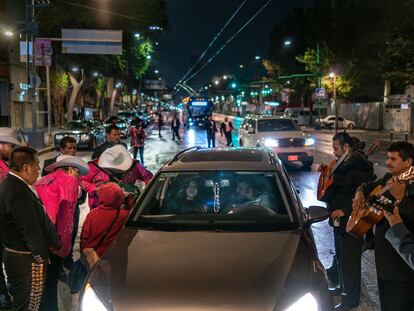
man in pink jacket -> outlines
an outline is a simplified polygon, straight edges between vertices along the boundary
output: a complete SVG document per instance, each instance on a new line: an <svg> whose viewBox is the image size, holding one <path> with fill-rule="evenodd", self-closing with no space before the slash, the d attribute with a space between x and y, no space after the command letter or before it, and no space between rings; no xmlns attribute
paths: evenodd
<svg viewBox="0 0 414 311"><path fill-rule="evenodd" d="M97 191L101 185L110 181L130 185L134 185L138 181L142 181L147 185L151 180L154 175L138 162L133 160L130 154L126 148L120 145L116 145L104 151L98 161L93 161L89 162L89 174L82 178L82 188L88 192L89 206L91 210L98 206L98 200Z"/></svg>
<svg viewBox="0 0 414 311"><path fill-rule="evenodd" d="M63 258L67 256L71 249L74 220L74 213L80 191L80 182L79 175L87 175L89 171L87 163L78 157L67 155L62 155L57 158L57 161L46 168L46 172L53 172L39 179L34 186L40 198L44 204L46 212L53 224L55 225L59 240L62 246L60 251L50 255L50 263L47 269L47 273L44 292L41 306L41 310L46 310L51 311L58 310L57 301L57 285Z"/></svg>

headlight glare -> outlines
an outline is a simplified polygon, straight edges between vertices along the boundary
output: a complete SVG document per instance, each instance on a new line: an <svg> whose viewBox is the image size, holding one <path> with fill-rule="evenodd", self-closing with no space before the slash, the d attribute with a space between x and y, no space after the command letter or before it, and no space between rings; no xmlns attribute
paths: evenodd
<svg viewBox="0 0 414 311"><path fill-rule="evenodd" d="M98 297L93 289L89 283L88 283L85 288L81 303L81 310L84 311L94 310L95 311L108 311L108 309L106 308Z"/></svg>
<svg viewBox="0 0 414 311"><path fill-rule="evenodd" d="M306 138L305 145L306 146L313 146L315 143L315 139L313 138Z"/></svg>
<svg viewBox="0 0 414 311"><path fill-rule="evenodd" d="M89 141L90 137L88 134L82 134L81 137L81 141Z"/></svg>
<svg viewBox="0 0 414 311"><path fill-rule="evenodd" d="M286 309L283 311L318 311L318 303L316 299L311 293L307 293Z"/></svg>
<svg viewBox="0 0 414 311"><path fill-rule="evenodd" d="M278 147L279 145L279 144L278 140L274 139L268 139L270 138L266 139L265 138L264 145L267 147Z"/></svg>

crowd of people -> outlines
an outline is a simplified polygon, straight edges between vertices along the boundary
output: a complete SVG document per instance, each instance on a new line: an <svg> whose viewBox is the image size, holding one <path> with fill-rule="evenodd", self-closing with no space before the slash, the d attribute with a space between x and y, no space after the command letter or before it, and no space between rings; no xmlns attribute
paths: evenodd
<svg viewBox="0 0 414 311"><path fill-rule="evenodd" d="M93 151L92 160L87 163L77 155L76 141L71 137L63 137L60 142L60 155L45 161L41 179L39 173L40 166L37 151L22 144L14 138L16 134L11 130L0 131L0 234L1 242L0 259L4 269L0 269L0 309L27 310L58 310L57 285L65 266L69 272L76 263L73 259L73 249L79 225L79 205L85 201L87 194L90 211L81 229L80 253L92 253L100 257L111 244L124 223L139 194L138 181L148 183L153 175L138 161L134 159L121 141L119 130L114 124L107 128L107 141L99 146ZM106 237L101 241L102 236Z"/></svg>

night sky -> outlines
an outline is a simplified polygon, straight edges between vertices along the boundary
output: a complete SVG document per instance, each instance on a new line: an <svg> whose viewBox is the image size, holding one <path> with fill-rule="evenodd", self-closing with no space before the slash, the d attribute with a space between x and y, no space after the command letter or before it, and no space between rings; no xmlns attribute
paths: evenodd
<svg viewBox="0 0 414 311"><path fill-rule="evenodd" d="M242 2L242 0L166 0L171 29L164 36L161 50L157 64L168 85L172 86L190 69L191 55L195 49L200 55L221 28L233 14ZM273 0L269 6L238 35L215 60L200 73L199 82L207 83L212 76L226 73L250 79L257 71L257 64L254 58L257 54L266 59L268 52L268 36L275 25L288 13L294 8L312 5L313 0ZM265 4L268 0L248 0L231 23L216 42L204 60L205 61L229 38L241 27ZM244 65L244 69L239 68L240 63Z"/></svg>

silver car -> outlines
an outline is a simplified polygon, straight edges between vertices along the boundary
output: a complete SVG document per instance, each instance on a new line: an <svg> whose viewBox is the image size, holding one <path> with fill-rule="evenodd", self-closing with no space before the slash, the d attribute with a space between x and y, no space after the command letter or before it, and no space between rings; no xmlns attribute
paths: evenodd
<svg viewBox="0 0 414 311"><path fill-rule="evenodd" d="M305 311L332 310L332 304L323 267L318 258L310 227L312 223L326 219L328 214L325 208L314 206L304 209L299 200L295 189L279 160L271 150L247 148L233 149L204 149L194 148L180 153L162 167L142 194L113 246L93 268L82 290L80 298L80 310L97 310L266 310Z"/></svg>

